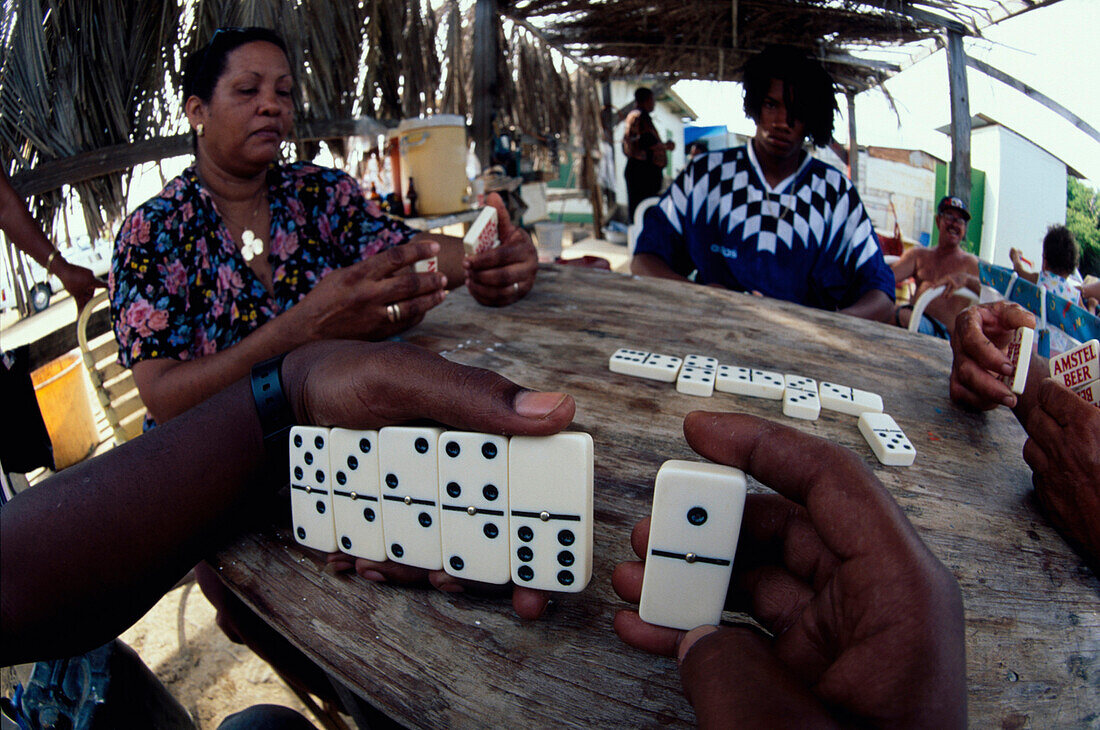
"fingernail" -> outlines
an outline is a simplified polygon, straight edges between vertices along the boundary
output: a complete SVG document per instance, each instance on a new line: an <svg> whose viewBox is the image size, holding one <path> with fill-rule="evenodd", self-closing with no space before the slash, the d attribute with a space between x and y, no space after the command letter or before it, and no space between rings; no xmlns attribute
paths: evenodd
<svg viewBox="0 0 1100 730"><path fill-rule="evenodd" d="M446 276L447 275L441 275L441 285L440 283L441 288L445 288L447 284L448 280Z"/></svg>
<svg viewBox="0 0 1100 730"><path fill-rule="evenodd" d="M562 393L531 391L522 391L515 399L514 406L517 413L525 418L544 418L552 412L568 397Z"/></svg>
<svg viewBox="0 0 1100 730"><path fill-rule="evenodd" d="M1008 375L1013 374L1014 370L1013 366L1010 362L1006 362L1002 364L1001 370L1003 374Z"/></svg>
<svg viewBox="0 0 1100 730"><path fill-rule="evenodd" d="M444 583L439 586L439 590L450 593L460 593L464 591L463 587L459 584L455 583Z"/></svg>
<svg viewBox="0 0 1100 730"><path fill-rule="evenodd" d="M700 639L719 630L717 626L703 626L693 629L687 633L681 641L678 648L677 657L678 665L683 663L683 661L691 647Z"/></svg>
<svg viewBox="0 0 1100 730"><path fill-rule="evenodd" d="M431 253L434 254L438 253L440 249L440 245L438 242L432 241L429 245Z"/></svg>
<svg viewBox="0 0 1100 730"><path fill-rule="evenodd" d="M1004 405L1010 408L1014 408L1017 400L1015 396L1006 396L1002 401Z"/></svg>
<svg viewBox="0 0 1100 730"><path fill-rule="evenodd" d="M386 580L385 576L380 572L372 570L364 570L358 574L364 579L375 582L385 582Z"/></svg>

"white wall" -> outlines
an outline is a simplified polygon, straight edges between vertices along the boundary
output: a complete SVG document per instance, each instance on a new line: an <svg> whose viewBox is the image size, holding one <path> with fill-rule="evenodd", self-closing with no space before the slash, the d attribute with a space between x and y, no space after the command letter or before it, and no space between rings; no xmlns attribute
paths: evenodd
<svg viewBox="0 0 1100 730"><path fill-rule="evenodd" d="M980 257L995 264L1011 267L1009 248L1019 248L1038 270L1042 260L1042 239L1051 224L1065 224L1067 168L1062 161L1003 126L993 125L973 130L971 145L972 167L986 170L986 184Z"/></svg>

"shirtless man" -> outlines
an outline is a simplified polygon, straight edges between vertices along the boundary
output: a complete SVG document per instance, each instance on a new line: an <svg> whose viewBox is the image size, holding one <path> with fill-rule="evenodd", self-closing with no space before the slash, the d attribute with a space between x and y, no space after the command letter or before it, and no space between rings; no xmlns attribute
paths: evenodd
<svg viewBox="0 0 1100 730"><path fill-rule="evenodd" d="M948 196L940 201L935 221L939 234L938 245L934 248L915 247L910 249L896 262L891 265L897 284L913 276L917 286L914 301L926 290L945 283L948 287L944 295L929 303L925 311L926 322L922 321L920 332L940 336L949 335L958 314L973 302L968 299L949 294L964 287L980 292L978 258L962 249L960 245L966 234L970 215L966 206L960 198ZM896 309L895 322L902 327L908 327L911 304Z"/></svg>

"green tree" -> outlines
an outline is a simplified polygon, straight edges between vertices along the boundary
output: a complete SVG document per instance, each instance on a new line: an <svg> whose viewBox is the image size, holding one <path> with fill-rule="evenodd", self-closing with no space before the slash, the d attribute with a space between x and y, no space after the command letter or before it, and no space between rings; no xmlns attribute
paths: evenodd
<svg viewBox="0 0 1100 730"><path fill-rule="evenodd" d="M1080 271L1084 275L1091 274L1100 277L1100 192L1089 187L1070 175L1068 179L1066 225L1074 235L1081 251Z"/></svg>

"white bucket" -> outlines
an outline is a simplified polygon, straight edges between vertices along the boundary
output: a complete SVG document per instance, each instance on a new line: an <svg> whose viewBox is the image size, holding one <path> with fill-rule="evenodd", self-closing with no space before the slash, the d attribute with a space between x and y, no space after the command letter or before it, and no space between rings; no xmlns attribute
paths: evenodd
<svg viewBox="0 0 1100 730"><path fill-rule="evenodd" d="M461 115L436 115L431 117L403 120L392 134L398 137L401 157L401 175L403 196L407 198L410 177L414 180L417 197L418 215L425 216L448 214L464 209L467 187L466 166L467 150L465 120Z"/></svg>

